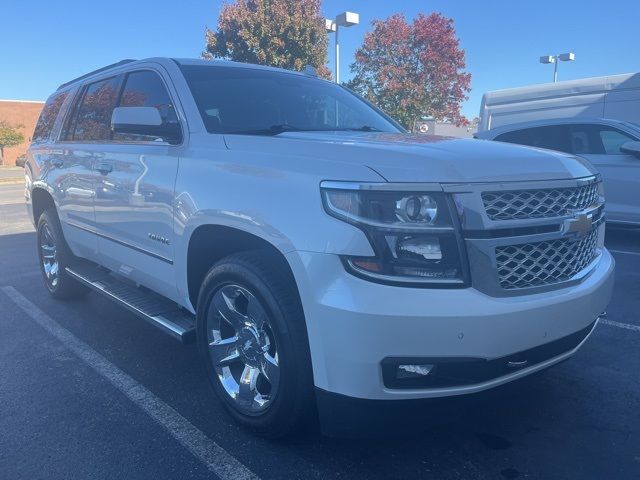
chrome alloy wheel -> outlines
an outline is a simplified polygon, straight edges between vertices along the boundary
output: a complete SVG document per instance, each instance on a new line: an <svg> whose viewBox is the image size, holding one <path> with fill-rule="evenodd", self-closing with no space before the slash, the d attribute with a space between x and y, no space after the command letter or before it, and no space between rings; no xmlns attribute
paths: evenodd
<svg viewBox="0 0 640 480"><path fill-rule="evenodd" d="M57 247L55 241L48 224L45 224L40 232L39 243L40 256L43 270L48 283L51 287L55 288L58 284L59 264L57 257Z"/></svg>
<svg viewBox="0 0 640 480"><path fill-rule="evenodd" d="M277 347L267 313L255 296L245 288L235 284L227 284L218 289L213 295L207 314L207 337L209 353L214 369L223 388L241 412L252 416L266 410L278 391L280 375L278 353Z"/></svg>

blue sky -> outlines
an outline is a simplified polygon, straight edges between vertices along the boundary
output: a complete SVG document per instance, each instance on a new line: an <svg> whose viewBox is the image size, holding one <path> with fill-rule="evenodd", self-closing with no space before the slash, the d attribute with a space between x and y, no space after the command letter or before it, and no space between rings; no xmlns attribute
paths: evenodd
<svg viewBox="0 0 640 480"><path fill-rule="evenodd" d="M552 77L552 66L538 64L538 56L574 50L576 62L560 64L560 80L640 71L640 56L637 51L637 34L640 6L639 0L615 0L607 2L584 0L527 1L519 0L479 1L457 0L324 0L323 13L331 17L347 9L361 14L361 24L341 32L341 73L343 81L349 78L348 66L373 18L385 18L394 12L402 12L410 19L420 12L438 11L453 19L463 47L466 51L468 71L472 73L472 90L469 101L464 104L463 111L470 118L478 114L481 97L484 91L550 81ZM43 100L61 83L86 72L124 58L140 58L155 56L198 57L203 49L203 33L205 25L215 27L222 1L202 0L184 0L180 2L165 0L113 0L106 2L91 2L76 0L5 0L1 9L0 26L0 98ZM334 68L332 42L330 48L330 67Z"/></svg>

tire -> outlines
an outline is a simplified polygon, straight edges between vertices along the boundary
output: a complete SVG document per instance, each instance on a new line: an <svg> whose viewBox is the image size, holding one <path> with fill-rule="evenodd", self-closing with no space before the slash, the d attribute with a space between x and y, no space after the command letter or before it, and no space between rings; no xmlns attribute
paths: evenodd
<svg viewBox="0 0 640 480"><path fill-rule="evenodd" d="M75 258L65 241L58 217L55 210L51 208L43 212L38 220L36 233L39 264L45 284L51 296L57 299L70 299L82 297L88 293L89 289L68 275L65 267L72 265Z"/></svg>
<svg viewBox="0 0 640 480"><path fill-rule="evenodd" d="M231 255L221 260L210 269L201 287L197 304L197 337L198 347L207 376L214 391L230 415L239 423L257 433L270 438L283 437L301 429L315 410L311 365L305 321L296 286L289 270L265 251L252 251Z"/></svg>

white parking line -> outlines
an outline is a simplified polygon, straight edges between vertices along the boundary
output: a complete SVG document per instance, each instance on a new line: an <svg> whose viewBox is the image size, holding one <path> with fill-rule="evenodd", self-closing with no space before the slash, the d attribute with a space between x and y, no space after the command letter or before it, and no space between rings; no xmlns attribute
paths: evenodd
<svg viewBox="0 0 640 480"><path fill-rule="evenodd" d="M601 319L599 323L607 325L616 327L630 330L640 332L640 326L631 324L623 323L612 321L605 319Z"/></svg>
<svg viewBox="0 0 640 480"><path fill-rule="evenodd" d="M616 253L629 255L633 255L640 256L640 252L622 251L624 250L609 249L610 252Z"/></svg>
<svg viewBox="0 0 640 480"><path fill-rule="evenodd" d="M175 439L186 448L211 471L224 480L260 480L257 476L192 424L185 418L142 385L137 382L55 321L11 286L0 287L9 298L40 326L57 339L67 348L124 394L158 423Z"/></svg>

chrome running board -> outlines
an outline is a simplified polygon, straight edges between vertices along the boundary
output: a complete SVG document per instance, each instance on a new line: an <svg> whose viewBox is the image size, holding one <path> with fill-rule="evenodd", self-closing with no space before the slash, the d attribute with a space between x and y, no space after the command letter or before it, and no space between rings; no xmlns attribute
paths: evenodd
<svg viewBox="0 0 640 480"><path fill-rule="evenodd" d="M67 267L66 271L71 277L134 313L175 338L187 343L195 339L195 319L192 314L178 307L178 305L155 293L136 286L123 279L119 279L109 271L88 261L82 261L71 267Z"/></svg>

